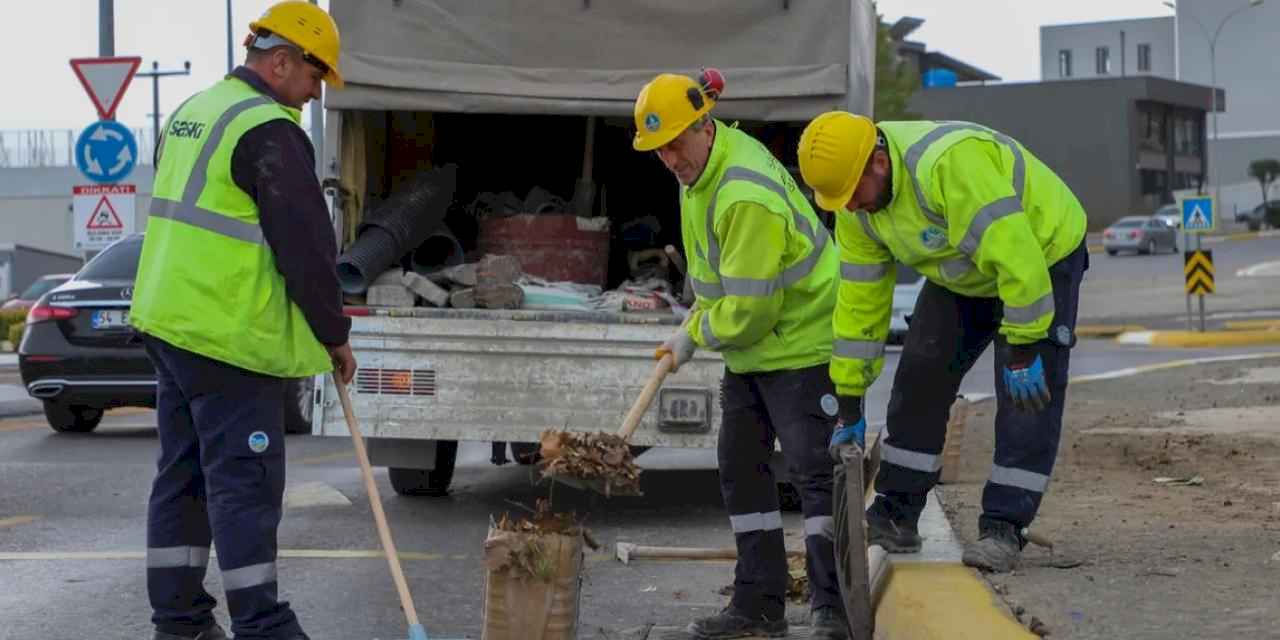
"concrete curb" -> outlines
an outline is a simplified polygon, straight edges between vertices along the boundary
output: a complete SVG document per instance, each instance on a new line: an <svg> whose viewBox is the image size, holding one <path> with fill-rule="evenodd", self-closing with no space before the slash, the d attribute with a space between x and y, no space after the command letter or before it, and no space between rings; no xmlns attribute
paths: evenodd
<svg viewBox="0 0 1280 640"><path fill-rule="evenodd" d="M1096 325L1078 325L1075 332L1077 336L1089 338L1106 337L1114 337L1127 332L1143 331L1147 328L1141 325L1119 324L1100 324Z"/></svg>
<svg viewBox="0 0 1280 640"><path fill-rule="evenodd" d="M1140 331L1123 333L1116 337L1116 342L1122 344L1187 348L1207 348L1280 344L1280 330L1246 330L1244 331L1213 331L1201 332L1179 331Z"/></svg>
<svg viewBox="0 0 1280 640"><path fill-rule="evenodd" d="M1231 321L1227 321L1222 324L1226 329L1234 331L1251 330L1280 330L1280 318L1272 319L1247 320Z"/></svg>

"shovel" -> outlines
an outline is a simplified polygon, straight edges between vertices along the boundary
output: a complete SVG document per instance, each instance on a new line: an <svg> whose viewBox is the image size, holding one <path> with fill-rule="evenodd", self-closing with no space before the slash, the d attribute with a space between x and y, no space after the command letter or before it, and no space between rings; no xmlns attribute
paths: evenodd
<svg viewBox="0 0 1280 640"><path fill-rule="evenodd" d="M426 630L420 622L404 576L398 554L382 506L378 489L374 480L363 437L355 418L346 386L335 372L333 378L342 406L347 425L352 438L366 488L369 495L383 549L389 564L392 575L409 627L408 640L429 640Z"/></svg>
<svg viewBox="0 0 1280 640"><path fill-rule="evenodd" d="M649 408L658 390L674 366L674 356L667 352L656 365L653 372L627 414L617 435L625 444L639 424L643 416ZM615 485L607 478L585 478L565 473L544 473L543 478L579 489L592 490L607 496L620 495L642 495L632 487Z"/></svg>

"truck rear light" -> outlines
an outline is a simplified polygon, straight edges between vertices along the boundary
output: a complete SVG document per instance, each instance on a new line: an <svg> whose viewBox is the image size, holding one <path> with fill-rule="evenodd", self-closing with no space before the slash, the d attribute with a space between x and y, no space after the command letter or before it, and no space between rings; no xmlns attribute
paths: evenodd
<svg viewBox="0 0 1280 640"><path fill-rule="evenodd" d="M27 324L33 324L48 321L54 321L68 319L75 317L78 313L77 309L70 307L56 306L47 304L42 302L32 307L29 312L26 321Z"/></svg>

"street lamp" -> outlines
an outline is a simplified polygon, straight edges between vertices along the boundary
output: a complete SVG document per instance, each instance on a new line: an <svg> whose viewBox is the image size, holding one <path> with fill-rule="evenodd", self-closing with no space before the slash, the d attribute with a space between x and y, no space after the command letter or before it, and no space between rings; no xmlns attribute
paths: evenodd
<svg viewBox="0 0 1280 640"><path fill-rule="evenodd" d="M1226 22L1236 15L1248 9L1261 6L1265 0L1250 0L1246 3L1228 14L1219 22L1211 37L1207 28L1194 15L1186 14L1200 29L1208 41L1211 67L1211 99L1210 108L1213 125L1213 134L1214 146L1217 146L1218 138L1217 98L1216 69L1216 42ZM1214 201L1216 206L1221 206L1220 193L1220 173L1217 173L1217 179L1213 181L1214 187ZM1174 2L1166 1L1162 3L1177 13L1177 6ZM1209 163L1211 171L1214 164L1212 150L1206 149L1209 154Z"/></svg>

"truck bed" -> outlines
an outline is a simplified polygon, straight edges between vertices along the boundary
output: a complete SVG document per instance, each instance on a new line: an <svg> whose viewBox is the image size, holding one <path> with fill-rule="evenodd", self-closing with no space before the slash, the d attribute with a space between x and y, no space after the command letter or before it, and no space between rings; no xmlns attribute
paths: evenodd
<svg viewBox="0 0 1280 640"><path fill-rule="evenodd" d="M397 309L353 308L351 342L359 367L351 389L352 405L364 435L371 438L535 442L547 428L578 431L616 431L654 368L653 351L680 323L673 314L413 308ZM669 377L631 440L633 445L690 448L714 448L720 421L719 388L724 364L716 353L699 352L694 360ZM316 434L327 436L349 436L331 379L325 377Z"/></svg>

